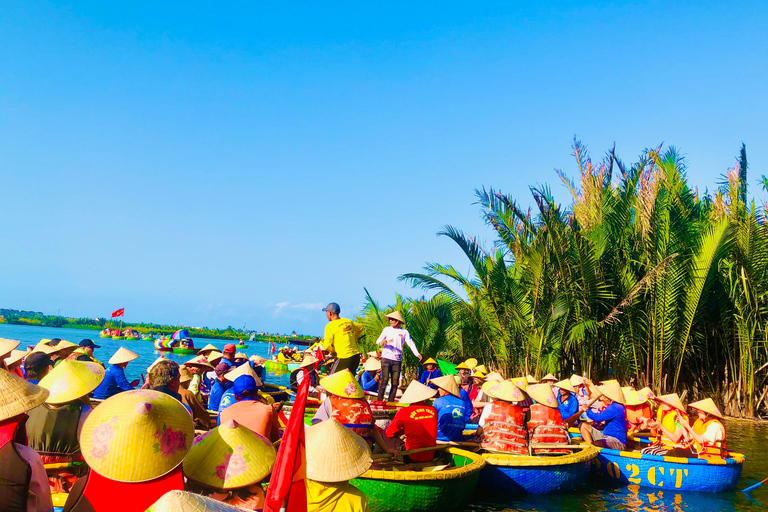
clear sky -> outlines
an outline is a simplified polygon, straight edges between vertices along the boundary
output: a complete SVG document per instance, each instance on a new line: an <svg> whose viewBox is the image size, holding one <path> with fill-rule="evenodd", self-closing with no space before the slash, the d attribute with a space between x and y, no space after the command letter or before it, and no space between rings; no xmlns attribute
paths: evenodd
<svg viewBox="0 0 768 512"><path fill-rule="evenodd" d="M678 146L688 158L690 178L702 189L714 187L745 141L751 166L751 184L768 171L768 10L765 2L614 2L164 2L36 2L5 0L0 7L0 306L76 316L101 316L125 306L127 319L217 327L231 325L271 331L321 334L325 319L320 307L334 299L348 316L360 310L366 286L381 303L392 303L395 293L421 295L396 280L401 273L420 270L428 260L467 266L452 242L434 234L448 223L489 239L473 195L475 187L494 186L530 204L528 185L549 182L560 200L568 200L552 169L575 173L569 145L577 134L597 158L615 142L624 161L634 161L643 148L663 143Z"/></svg>

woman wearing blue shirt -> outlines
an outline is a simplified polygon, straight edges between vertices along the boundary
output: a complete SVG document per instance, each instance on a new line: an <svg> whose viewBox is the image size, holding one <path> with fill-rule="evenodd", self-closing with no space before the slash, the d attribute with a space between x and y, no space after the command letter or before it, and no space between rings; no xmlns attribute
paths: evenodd
<svg viewBox="0 0 768 512"><path fill-rule="evenodd" d="M569 380L567 379L554 384L557 394L558 409L563 421L567 421L566 420L579 412L579 403L575 393L575 390Z"/></svg>
<svg viewBox="0 0 768 512"><path fill-rule="evenodd" d="M624 397L619 384L614 380L597 388L601 394L600 399L605 408L597 413L586 406L581 406L580 410L586 414L587 418L595 422L601 422L605 424L602 430L598 430L588 422L583 422L580 426L580 431L585 442L591 444L617 450L622 450L626 447L627 432L626 412L624 406Z"/></svg>
<svg viewBox="0 0 768 512"><path fill-rule="evenodd" d="M423 363L425 370L421 374L419 381L422 384L427 385L433 389L437 389L437 387L429 381L443 376L439 368L437 362L433 358L429 358Z"/></svg>
<svg viewBox="0 0 768 512"><path fill-rule="evenodd" d="M93 394L94 398L102 400L106 399L122 391L126 391L134 389L139 384L138 380L128 382L125 376L124 370L129 362L138 358L138 355L127 349L120 347L118 351L110 358L108 362L109 366L106 368L104 378L99 386L94 390Z"/></svg>
<svg viewBox="0 0 768 512"><path fill-rule="evenodd" d="M381 364L376 358L369 358L363 366L363 372L360 377L360 384L363 390L367 393L371 393L373 394L378 393L379 387Z"/></svg>

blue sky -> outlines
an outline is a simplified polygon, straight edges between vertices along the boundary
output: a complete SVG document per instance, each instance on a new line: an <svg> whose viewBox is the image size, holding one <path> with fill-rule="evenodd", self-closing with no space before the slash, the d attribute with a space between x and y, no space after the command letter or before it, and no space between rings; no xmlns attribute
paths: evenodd
<svg viewBox="0 0 768 512"><path fill-rule="evenodd" d="M560 200L568 200L552 169L575 173L569 145L576 134L597 158L615 142L624 161L634 161L643 148L662 143L678 146L688 158L690 178L702 189L714 187L745 141L754 180L768 172L768 11L764 2L697 2L686 8L665 2L548 2L545 8L524 3L386 2L375 3L175 2L5 2L0 6L0 219L3 229L0 306L80 316L103 315L125 306L128 320L215 326L236 325L262 330L321 334L325 319L320 307L333 299L351 316L362 306L365 286L382 303L392 303L395 292L420 296L396 278L433 260L467 267L457 249L434 233L448 223L489 239L474 203L474 188L492 185L529 203L528 185L549 182Z"/></svg>

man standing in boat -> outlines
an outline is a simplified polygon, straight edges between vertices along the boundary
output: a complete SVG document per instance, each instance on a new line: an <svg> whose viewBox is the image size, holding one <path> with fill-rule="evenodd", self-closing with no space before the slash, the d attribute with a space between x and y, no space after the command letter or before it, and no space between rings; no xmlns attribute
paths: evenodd
<svg viewBox="0 0 768 512"><path fill-rule="evenodd" d="M329 322L325 328L323 345L324 349L336 354L337 359L330 372L331 374L348 369L354 375L357 371L360 361L360 352L357 342L363 331L362 326L348 319L340 318L340 305L332 302L323 309Z"/></svg>

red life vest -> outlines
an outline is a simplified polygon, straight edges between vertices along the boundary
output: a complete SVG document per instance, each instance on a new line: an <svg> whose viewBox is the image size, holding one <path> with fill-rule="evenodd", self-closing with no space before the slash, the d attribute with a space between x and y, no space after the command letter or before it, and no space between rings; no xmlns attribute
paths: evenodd
<svg viewBox="0 0 768 512"><path fill-rule="evenodd" d="M372 434L372 430L375 424L372 412L369 403L363 399L347 398L331 395L330 400L332 411L331 417L335 419L365 439L370 445L373 441Z"/></svg>
<svg viewBox="0 0 768 512"><path fill-rule="evenodd" d="M531 443L564 444L568 444L569 440L567 428L564 423L558 409L545 406L537 403L530 407L531 418L528 424L528 431L530 435ZM569 449L538 448L533 450L533 454L550 453L571 453Z"/></svg>
<svg viewBox="0 0 768 512"><path fill-rule="evenodd" d="M714 418L704 421L699 418L693 423L693 431L702 436L710 424L720 424L723 432L723 437L722 441L712 443L705 440L703 444L698 443L695 439L691 442L699 458L723 458L726 451L726 429L719 419Z"/></svg>
<svg viewBox="0 0 768 512"><path fill-rule="evenodd" d="M524 416L523 409L519 406L509 402L495 401L490 404L491 410L483 428L484 437L481 445L483 449L507 453L528 454L528 447L527 432L524 426Z"/></svg>
<svg viewBox="0 0 768 512"><path fill-rule="evenodd" d="M0 421L0 473L0 500L3 512L26 512L32 473L31 466L19 453L15 443L26 444L26 438L24 424L27 418L25 413L5 420Z"/></svg>
<svg viewBox="0 0 768 512"><path fill-rule="evenodd" d="M625 405L626 418L629 428L635 430L640 426L643 418L645 418L649 420L653 418L653 415L650 404L646 402L642 404L633 406Z"/></svg>

